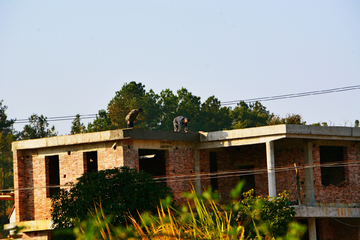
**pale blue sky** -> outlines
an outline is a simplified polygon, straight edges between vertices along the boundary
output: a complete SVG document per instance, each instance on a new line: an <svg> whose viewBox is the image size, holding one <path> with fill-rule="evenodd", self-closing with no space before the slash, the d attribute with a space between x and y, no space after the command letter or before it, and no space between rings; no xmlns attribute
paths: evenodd
<svg viewBox="0 0 360 240"><path fill-rule="evenodd" d="M55 1L32 1L0 0L0 97L8 107L7 113L9 118L25 119L34 113L49 117L96 113L101 109L105 109L110 101L126 82L135 81L143 83L147 90L153 89L157 93L166 88L176 91L183 86L203 101L213 94L221 101L237 100L360 85L360 1L239 1L193 1ZM268 110L283 117L288 113L299 113L308 124L320 121L339 126L350 125L360 118L360 89L346 92L266 102L262 102ZM71 121L51 122L62 135L70 132ZM20 131L24 125L16 124L16 129Z"/></svg>

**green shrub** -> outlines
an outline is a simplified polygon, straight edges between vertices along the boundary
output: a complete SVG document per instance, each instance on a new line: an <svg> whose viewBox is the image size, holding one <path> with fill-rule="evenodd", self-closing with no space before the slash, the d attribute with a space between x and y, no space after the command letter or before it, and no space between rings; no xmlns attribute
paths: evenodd
<svg viewBox="0 0 360 240"><path fill-rule="evenodd" d="M295 210L289 206L289 200L287 191L282 192L275 198L269 197L253 196L254 190L251 190L243 194L244 198L239 202L239 212L241 213L241 217L242 223L245 227L246 236L254 239L257 234L255 227L256 225L260 231L260 235L264 236L267 235L273 237L277 237L282 236L286 234L288 230L288 224L293 221L293 217L295 216Z"/></svg>

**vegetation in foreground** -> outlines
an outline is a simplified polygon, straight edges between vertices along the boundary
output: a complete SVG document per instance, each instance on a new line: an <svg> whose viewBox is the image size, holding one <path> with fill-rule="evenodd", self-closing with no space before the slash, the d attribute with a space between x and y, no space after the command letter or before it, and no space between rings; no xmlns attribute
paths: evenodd
<svg viewBox="0 0 360 240"><path fill-rule="evenodd" d="M299 240L306 231L305 227L293 221L294 211L288 204L288 194L286 191L278 195L278 198L260 197L254 197L250 191L242 195L242 200L238 200L243 185L241 182L231 193L233 201L230 205L220 205L218 193L213 193L210 189L197 196L194 190L188 193L183 194L187 200L187 204L176 210L171 204L171 197L168 197L161 201L157 209L157 214L152 214L148 212L139 213L135 216L129 213L127 216L128 222L126 225L120 225L116 226L111 223L115 215L106 215L103 210L103 205L101 204L89 211L86 219L81 221L79 220L72 221L73 227L70 229L60 231L61 234L69 234L73 236L78 240L99 239L140 239L144 240L193 239L236 239L243 240L247 239L284 240Z"/></svg>

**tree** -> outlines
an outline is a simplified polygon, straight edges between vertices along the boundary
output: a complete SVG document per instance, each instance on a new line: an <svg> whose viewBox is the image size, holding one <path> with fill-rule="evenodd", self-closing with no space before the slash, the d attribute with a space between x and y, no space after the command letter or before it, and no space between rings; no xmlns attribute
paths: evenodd
<svg viewBox="0 0 360 240"><path fill-rule="evenodd" d="M160 106L161 110L161 114L160 121L159 129L165 131L172 131L173 129L173 119L178 116L178 110L179 100L178 96L173 93L170 89L166 89L161 91L158 102Z"/></svg>
<svg viewBox="0 0 360 240"><path fill-rule="evenodd" d="M136 127L146 129L152 129L157 127L160 119L160 109L157 103L158 96L151 90L147 94L145 90L145 85L133 81L129 83L130 84L125 83L120 91L117 91L115 96L108 105L108 116L110 117L112 124L118 128L126 128L126 123L125 118L128 113L133 109L143 108L143 112L137 117L136 122Z"/></svg>
<svg viewBox="0 0 360 240"><path fill-rule="evenodd" d="M81 123L80 113L79 115L78 113L72 123L71 130L70 134L77 134L86 132L86 129L83 123Z"/></svg>
<svg viewBox="0 0 360 240"><path fill-rule="evenodd" d="M34 114L29 117L29 122L31 123L24 126L24 130L20 133L20 138L24 140L28 139L32 139L48 137L56 136L58 134L55 130L55 126L50 127L49 129L49 124L47 121L47 117L42 116L44 115L39 116L36 114Z"/></svg>
<svg viewBox="0 0 360 240"><path fill-rule="evenodd" d="M170 194L170 189L163 185L156 183L150 175L142 171L138 171L127 167L120 168L108 169L97 172L85 173L70 190L62 189L52 198L52 211L51 213L55 229L61 229L73 227L72 221L76 220L81 221L86 219L90 211L95 212L95 208L101 207L103 212L107 217L112 216L112 225L126 225L126 217L129 213L133 216L138 216L138 212L148 211L154 212L161 199Z"/></svg>
<svg viewBox="0 0 360 240"><path fill-rule="evenodd" d="M355 124L354 127L359 127L359 120L355 120Z"/></svg>
<svg viewBox="0 0 360 240"><path fill-rule="evenodd" d="M315 126L319 126L328 127L328 123L326 122L322 122L320 123L321 122L315 123L311 124L311 125Z"/></svg>
<svg viewBox="0 0 360 240"><path fill-rule="evenodd" d="M277 115L272 118L269 122L269 125L286 124L304 125L306 124L306 122L302 120L302 116L298 114L287 114L285 118L279 118L281 117ZM324 124L325 123L321 124L324 125Z"/></svg>
<svg viewBox="0 0 360 240"><path fill-rule="evenodd" d="M7 117L6 113L7 107L5 104L3 107L3 100L1 100L0 103L0 132L2 132L6 134L13 133L13 124L15 123L16 119L12 119L8 120Z"/></svg>
<svg viewBox="0 0 360 240"><path fill-rule="evenodd" d="M240 101L230 114L231 118L233 119L232 128L236 129L243 128L255 127L268 125L268 122L273 118L273 114L266 110L266 107L261 104L260 102L250 103L248 104L243 101Z"/></svg>
<svg viewBox="0 0 360 240"><path fill-rule="evenodd" d="M230 117L230 108L226 107L221 107L221 103L215 96L211 96L203 103L201 105L200 117L198 129L202 131L217 131L226 129L230 129L232 121Z"/></svg>
<svg viewBox="0 0 360 240"><path fill-rule="evenodd" d="M0 189L9 189L13 188L13 159L11 145L15 139L13 125L17 119L12 119L8 120L6 112L7 106L3 104L3 99L0 102ZM13 203L12 201L2 201L0 205L0 226L8 221L7 216L7 210L12 207Z"/></svg>
<svg viewBox="0 0 360 240"><path fill-rule="evenodd" d="M282 236L286 234L288 228L288 224L292 221L295 214L295 210L289 204L288 192L286 191L280 194L276 198L268 197L254 196L254 190L251 190L243 194L244 198L240 202L240 206L241 220L244 227L245 225L245 231L246 237L251 239L255 239L257 235L254 226L254 222L261 231L262 229L263 237L266 235L273 237L277 237Z"/></svg>
<svg viewBox="0 0 360 240"><path fill-rule="evenodd" d="M184 116L190 119L189 129L192 131L199 131L201 124L199 120L200 116L200 112L201 104L200 97L194 95L185 88L181 88L181 89L177 91L179 102L177 114L177 116Z"/></svg>
<svg viewBox="0 0 360 240"><path fill-rule="evenodd" d="M116 128L112 123L107 113L104 109L100 110L99 110L95 120L91 123L88 123L87 130L89 132L97 132L101 131L112 130L116 129Z"/></svg>

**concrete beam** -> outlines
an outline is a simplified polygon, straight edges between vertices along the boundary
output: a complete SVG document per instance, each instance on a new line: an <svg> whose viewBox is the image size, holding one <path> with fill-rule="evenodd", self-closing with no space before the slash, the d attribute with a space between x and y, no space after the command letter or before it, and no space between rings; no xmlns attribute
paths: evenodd
<svg viewBox="0 0 360 240"><path fill-rule="evenodd" d="M282 139L286 137L286 135L279 135L275 136L269 136L254 138L248 138L240 139L226 140L216 141L206 142L202 142L196 146L199 149L210 149L227 147L238 146L261 144L271 141Z"/></svg>
<svg viewBox="0 0 360 240"><path fill-rule="evenodd" d="M160 140L175 141L196 142L200 142L200 133L171 132L161 131L154 131L132 130L124 130L123 134L124 138L136 139L145 140Z"/></svg>
<svg viewBox="0 0 360 240"><path fill-rule="evenodd" d="M19 227L23 227L24 228L20 231L23 232L42 231L47 230L52 230L53 228L53 224L52 220L36 220L34 221L25 221L17 223L15 224Z"/></svg>
<svg viewBox="0 0 360 240"><path fill-rule="evenodd" d="M298 206L294 206L294 209L296 213L295 217L308 218L324 218L328 217L341 218L360 218L360 208L346 208L324 207L316 207Z"/></svg>

